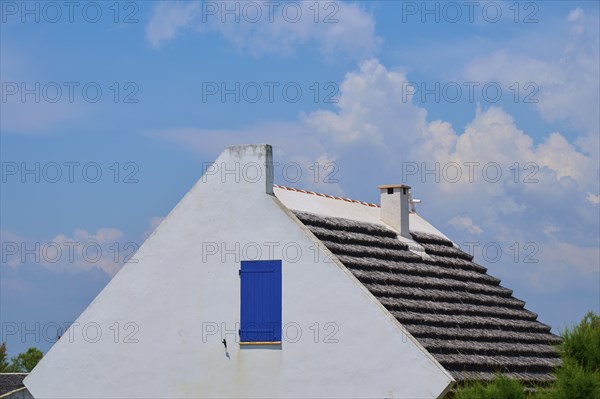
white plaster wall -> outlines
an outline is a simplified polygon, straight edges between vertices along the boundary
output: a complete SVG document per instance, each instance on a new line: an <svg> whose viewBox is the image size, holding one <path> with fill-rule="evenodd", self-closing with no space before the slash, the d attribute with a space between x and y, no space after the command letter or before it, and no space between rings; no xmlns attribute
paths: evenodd
<svg viewBox="0 0 600 399"><path fill-rule="evenodd" d="M260 181L252 183L231 175L216 174L198 182L142 246L137 255L138 263L129 263L122 269L77 320L79 326L62 337L25 380L25 385L36 398L51 397L55 398L256 397L377 397L436 398L453 380L434 359L403 333L398 323L344 268L328 259L311 238L275 197L266 193L269 181L264 172ZM255 243L265 250L261 259L283 259L283 324L302 328L302 337L294 343L296 329L288 329L281 348L241 347L236 342L240 308L239 260L246 259L236 254L206 256L206 243L224 243L228 249ZM233 167L234 163L265 162L270 146L229 147L215 163ZM203 330L215 325L206 323L226 324L228 352L223 349L221 332L203 338ZM95 323L102 329L102 337L96 342L83 339L81 327ZM140 327L135 337L138 343L125 343L123 325L129 321ZM324 343L324 324L330 322L337 326L336 343ZM116 321L121 324L121 334L115 343L114 331L109 329ZM314 331L309 328L316 323L320 326L319 342L315 342ZM266 249L277 244L273 256L269 257ZM292 247L302 249L297 260ZM280 252L287 243L289 250L287 255Z"/></svg>

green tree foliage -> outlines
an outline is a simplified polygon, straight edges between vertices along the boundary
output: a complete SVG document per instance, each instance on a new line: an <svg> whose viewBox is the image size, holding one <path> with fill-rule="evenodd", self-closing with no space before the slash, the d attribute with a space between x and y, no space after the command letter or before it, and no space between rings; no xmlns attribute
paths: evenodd
<svg viewBox="0 0 600 399"><path fill-rule="evenodd" d="M37 364L43 356L42 352L36 348L32 347L25 352L11 358L10 363L7 360L7 354L6 343L2 343L0 346L0 372L4 373L17 372L30 372Z"/></svg>
<svg viewBox="0 0 600 399"><path fill-rule="evenodd" d="M567 329L562 335L563 341L559 349L563 365L556 371L556 380L549 389L539 391L534 399L600 399L600 317L592 312L588 312L580 324L571 329Z"/></svg>
<svg viewBox="0 0 600 399"><path fill-rule="evenodd" d="M538 389L528 395L523 385L519 381L511 380L501 375L497 376L492 382L484 384L480 383L467 384L458 388L454 396L455 399L568 399L600 399L600 317L592 312L588 312L580 323L572 328L567 328L562 335L563 340L558 349L561 357L562 365L555 372L556 380L548 387Z"/></svg>
<svg viewBox="0 0 600 399"><path fill-rule="evenodd" d="M25 352L20 354L16 357L12 359L11 363L14 363L15 368L23 372L30 372L37 364L41 359L43 357L43 353L36 348L32 347Z"/></svg>
<svg viewBox="0 0 600 399"><path fill-rule="evenodd" d="M522 384L517 380L513 380L499 374L492 382L486 384L480 383L469 385L457 390L455 399L524 399L526 398Z"/></svg>
<svg viewBox="0 0 600 399"><path fill-rule="evenodd" d="M557 370L557 378L550 389L540 390L534 398L537 399L600 399L600 375L596 372L587 371L574 361L569 360L564 363L562 367Z"/></svg>
<svg viewBox="0 0 600 399"><path fill-rule="evenodd" d="M9 365L7 360L6 349L6 345L7 344L3 343L0 346L0 373L5 372Z"/></svg>
<svg viewBox="0 0 600 399"><path fill-rule="evenodd" d="M581 323L573 329L567 329L563 334L563 342L561 348L561 357L564 359L570 359L576 362L586 371L600 371L600 317L592 312L588 312L585 316Z"/></svg>

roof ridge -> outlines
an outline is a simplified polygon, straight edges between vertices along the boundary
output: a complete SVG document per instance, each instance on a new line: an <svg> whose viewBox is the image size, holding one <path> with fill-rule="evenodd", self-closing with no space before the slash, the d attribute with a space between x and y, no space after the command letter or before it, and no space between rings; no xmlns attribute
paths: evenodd
<svg viewBox="0 0 600 399"><path fill-rule="evenodd" d="M306 194L314 195L327 198L339 200L347 202L355 203L360 204L366 206L380 208L380 205L366 202L352 199L348 198L344 198L327 194L319 193L312 191L304 190L291 187L283 186L277 184L273 184L273 187Z"/></svg>

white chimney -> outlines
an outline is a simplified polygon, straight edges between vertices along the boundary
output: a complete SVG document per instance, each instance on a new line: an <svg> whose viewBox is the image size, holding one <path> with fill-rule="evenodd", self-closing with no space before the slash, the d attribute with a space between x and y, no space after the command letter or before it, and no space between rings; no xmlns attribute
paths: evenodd
<svg viewBox="0 0 600 399"><path fill-rule="evenodd" d="M203 181L213 176L220 179L222 183L235 183L237 187L238 192L243 193L239 190L249 190L249 192L265 193L273 195L273 186L274 176L272 152L272 146L268 144L252 144L248 145L238 145L227 147L216 162L207 169ZM257 186L260 190L254 191Z"/></svg>
<svg viewBox="0 0 600 399"><path fill-rule="evenodd" d="M410 194L410 186L400 185L382 185L378 187L380 190L380 220L392 227L402 236L406 238L411 238L409 231L409 216Z"/></svg>

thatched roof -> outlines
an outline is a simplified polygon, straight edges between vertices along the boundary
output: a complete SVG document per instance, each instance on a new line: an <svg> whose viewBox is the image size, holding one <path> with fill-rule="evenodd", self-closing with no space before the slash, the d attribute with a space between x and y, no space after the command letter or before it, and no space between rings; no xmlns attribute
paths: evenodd
<svg viewBox="0 0 600 399"><path fill-rule="evenodd" d="M0 373L0 397L4 397L10 393L20 389L24 389L23 379L28 375L26 373Z"/></svg>
<svg viewBox="0 0 600 399"><path fill-rule="evenodd" d="M397 239L396 232L379 225L294 211L296 215L309 229L356 277L390 312L458 381L491 379L499 372L526 382L547 382L553 379L551 372L560 362L555 346L561 339L550 333L550 327L537 321L537 314L524 308L524 302L512 296L512 291L500 285L500 280L487 274L487 268L472 262L472 256L460 250L445 238L423 233L411 232L414 241L423 247L425 255L409 250L408 245Z"/></svg>

